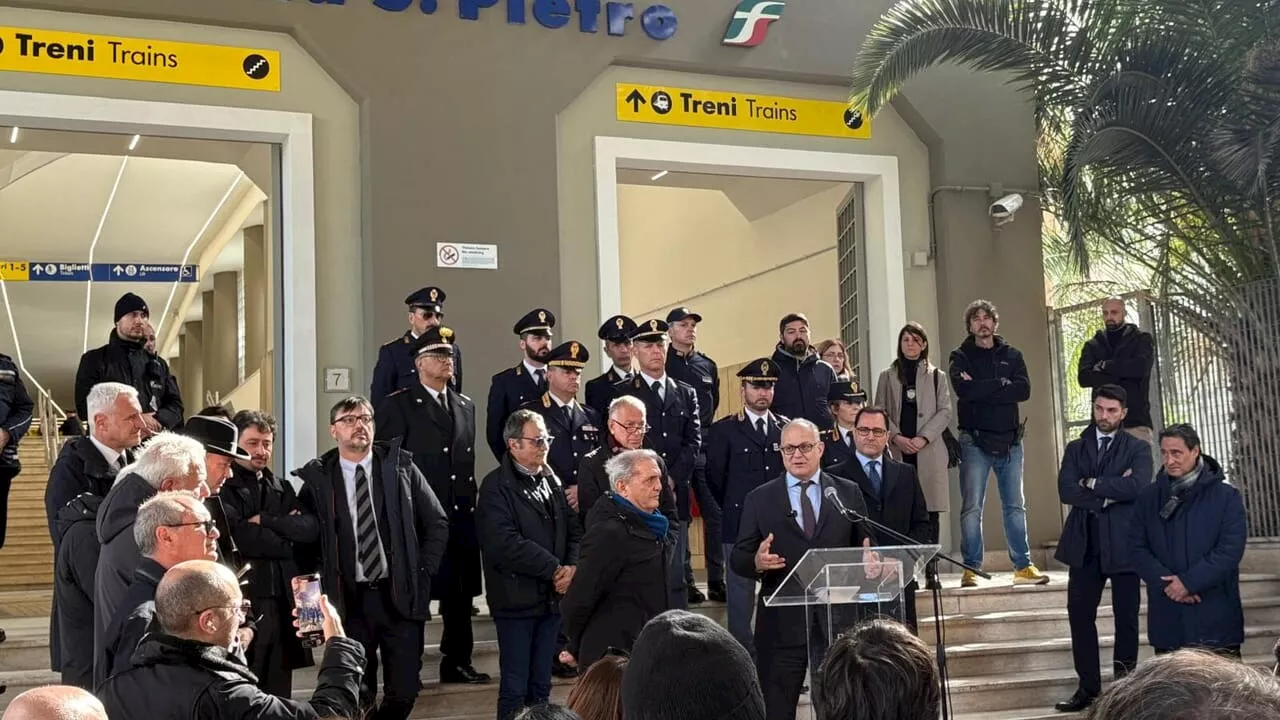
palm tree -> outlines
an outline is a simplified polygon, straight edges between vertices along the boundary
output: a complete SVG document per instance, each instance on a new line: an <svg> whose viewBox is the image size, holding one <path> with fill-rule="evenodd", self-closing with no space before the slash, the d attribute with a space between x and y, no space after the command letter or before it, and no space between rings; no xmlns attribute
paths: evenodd
<svg viewBox="0 0 1280 720"><path fill-rule="evenodd" d="M873 114L891 100L911 77L938 63L956 63L978 71L1006 73L1035 98L1044 205L1061 222L1063 255L1085 276L1098 253L1118 255L1148 272L1164 313L1196 328L1227 366L1232 394L1232 475L1250 504L1253 535L1280 535L1280 499L1275 478L1280 477L1280 408L1280 145L1280 0L902 0L883 15L862 44L854 69L851 101ZM1181 361L1166 351L1162 361Z"/></svg>

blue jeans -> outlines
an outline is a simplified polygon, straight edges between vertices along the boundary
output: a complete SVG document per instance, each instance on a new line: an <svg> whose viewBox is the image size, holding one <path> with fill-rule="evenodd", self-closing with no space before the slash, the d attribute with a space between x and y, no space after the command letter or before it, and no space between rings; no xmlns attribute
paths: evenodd
<svg viewBox="0 0 1280 720"><path fill-rule="evenodd" d="M754 659L755 653L753 635L751 624L756 598L756 582L754 578L744 578L726 567L726 595L729 632L746 648ZM724 558L731 557L733 544L723 544Z"/></svg>
<svg viewBox="0 0 1280 720"><path fill-rule="evenodd" d="M1031 564L1023 489L1023 446L1021 442L1011 447L1008 455L1001 457L988 454L976 445L969 434L962 432L959 439L962 453L960 471L962 506L960 518L962 554L965 563L974 567L982 567L984 548L982 522L986 491L989 475L994 470L1003 509L1003 524L1010 558L1015 568L1020 570Z"/></svg>
<svg viewBox="0 0 1280 720"><path fill-rule="evenodd" d="M494 622L498 636L500 673L497 712L497 720L510 720L521 708L548 703L552 685L551 671L561 624L561 615L547 614L536 618L495 618Z"/></svg>

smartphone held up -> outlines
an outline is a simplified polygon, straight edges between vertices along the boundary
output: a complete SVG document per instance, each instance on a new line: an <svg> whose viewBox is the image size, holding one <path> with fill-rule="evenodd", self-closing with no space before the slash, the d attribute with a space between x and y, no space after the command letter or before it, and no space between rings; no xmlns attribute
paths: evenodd
<svg viewBox="0 0 1280 720"><path fill-rule="evenodd" d="M298 633L304 647L309 648L318 647L324 643L322 599L320 576L317 572L312 574L292 577L291 583L297 620Z"/></svg>

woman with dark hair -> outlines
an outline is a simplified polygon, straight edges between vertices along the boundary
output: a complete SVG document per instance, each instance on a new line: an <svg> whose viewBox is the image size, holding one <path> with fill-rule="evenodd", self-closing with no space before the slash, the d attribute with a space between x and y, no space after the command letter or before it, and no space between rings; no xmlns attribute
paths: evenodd
<svg viewBox="0 0 1280 720"><path fill-rule="evenodd" d="M898 337L898 357L889 368L881 372L876 385L875 404L887 410L890 435L890 449L894 457L915 467L925 497L930 519L931 542L939 542L939 514L949 511L949 453L942 434L950 427L953 411L951 387L947 375L929 361L929 342L926 330L917 322L908 322L900 331Z"/></svg>
<svg viewBox="0 0 1280 720"><path fill-rule="evenodd" d="M843 342L837 339L828 339L820 343L817 348L820 359L830 365L836 373L836 379L842 381L854 379L849 371L850 364L847 355L847 351Z"/></svg>
<svg viewBox="0 0 1280 720"><path fill-rule="evenodd" d="M622 720L621 688L623 675L629 661L628 656L620 652L611 652L594 663L590 667L575 683L569 693L566 703L567 707L575 712L584 720Z"/></svg>

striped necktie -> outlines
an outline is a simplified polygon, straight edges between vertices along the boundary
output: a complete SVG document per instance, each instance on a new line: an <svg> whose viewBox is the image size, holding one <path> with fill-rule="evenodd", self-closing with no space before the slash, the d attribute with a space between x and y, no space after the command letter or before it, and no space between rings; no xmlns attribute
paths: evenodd
<svg viewBox="0 0 1280 720"><path fill-rule="evenodd" d="M357 464L355 472L355 485L357 497L357 535L358 557L366 581L371 582L381 579L384 574L382 558L379 550L380 542L369 480L363 466Z"/></svg>

